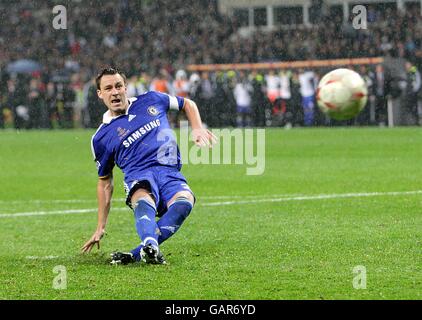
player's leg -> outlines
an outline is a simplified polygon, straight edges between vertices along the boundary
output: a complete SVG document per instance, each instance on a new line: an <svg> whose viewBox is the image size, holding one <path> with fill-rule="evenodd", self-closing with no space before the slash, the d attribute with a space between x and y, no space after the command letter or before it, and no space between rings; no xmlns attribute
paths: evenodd
<svg viewBox="0 0 422 320"><path fill-rule="evenodd" d="M176 233L190 213L193 208L195 200L193 195L190 191L184 190L175 193L167 203L167 211L160 219L157 224L160 231L160 234L158 238L158 241L160 244L169 238Z"/></svg>
<svg viewBox="0 0 422 320"><path fill-rule="evenodd" d="M151 193L148 189L141 188L136 190L133 194L131 198L132 207L134 212L135 220L135 224L137 232L143 244L145 245L150 243L158 247L158 236L156 232L157 226L155 219L156 214L156 210L155 201Z"/></svg>
<svg viewBox="0 0 422 320"><path fill-rule="evenodd" d="M157 204L159 213L162 212L161 209L167 210L157 223L157 228L158 244L160 244L171 236L177 231L192 209L195 199L184 177L178 170L161 167L157 169L156 178L157 185L154 184L152 188L155 199L160 198L154 202ZM162 254L158 248L158 253L154 256L154 252L150 252L151 246L145 246L142 244L130 252L138 260L140 255L142 260L146 254L155 257L146 262L162 264L166 263Z"/></svg>
<svg viewBox="0 0 422 320"><path fill-rule="evenodd" d="M128 195L127 204L134 210L135 225L138 235L142 243L137 247L129 252L115 252L111 254L112 258L111 264L125 264L142 260L143 250L146 246L155 249L155 253L150 253L153 255L158 255L159 251L158 246L158 229L155 218L156 216L156 207L155 200L157 192L153 192L152 189L151 182L147 181L141 181L136 184L133 189L129 191Z"/></svg>
<svg viewBox="0 0 422 320"><path fill-rule="evenodd" d="M159 249L158 240L158 227L155 219L156 213L155 199L153 199L152 193L147 189L140 188L135 191L132 196L131 199L132 206L134 210L136 223L136 228L142 244L132 251L136 260L141 260L147 263L158 264L165 264L166 262L162 254ZM135 251L139 249L139 253Z"/></svg>

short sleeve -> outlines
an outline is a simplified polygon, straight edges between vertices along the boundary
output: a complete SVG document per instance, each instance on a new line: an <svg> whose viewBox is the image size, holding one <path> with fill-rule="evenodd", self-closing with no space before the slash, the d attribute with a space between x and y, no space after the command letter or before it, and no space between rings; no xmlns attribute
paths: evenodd
<svg viewBox="0 0 422 320"><path fill-rule="evenodd" d="M175 96L168 95L169 99L169 109L176 110L182 110L182 109L184 105L184 99L183 97Z"/></svg>
<svg viewBox="0 0 422 320"><path fill-rule="evenodd" d="M104 177L111 175L109 174L111 174L114 167L114 154L108 150L105 146L98 141L94 137L92 140L92 150L94 158L94 160L96 163L99 178Z"/></svg>
<svg viewBox="0 0 422 320"><path fill-rule="evenodd" d="M185 101L183 97L169 95L165 93L155 92L156 96L160 101L166 111L171 110L176 110L180 111L183 108Z"/></svg>

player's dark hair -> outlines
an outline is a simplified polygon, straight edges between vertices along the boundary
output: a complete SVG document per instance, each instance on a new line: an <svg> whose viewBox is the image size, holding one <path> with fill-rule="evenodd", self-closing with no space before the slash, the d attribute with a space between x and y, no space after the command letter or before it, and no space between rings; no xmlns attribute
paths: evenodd
<svg viewBox="0 0 422 320"><path fill-rule="evenodd" d="M96 78L96 86L98 90L100 90L100 86L101 78L105 75L112 75L119 74L123 78L125 85L127 80L125 74L117 69L118 68L109 67L105 67L107 68L103 68Z"/></svg>

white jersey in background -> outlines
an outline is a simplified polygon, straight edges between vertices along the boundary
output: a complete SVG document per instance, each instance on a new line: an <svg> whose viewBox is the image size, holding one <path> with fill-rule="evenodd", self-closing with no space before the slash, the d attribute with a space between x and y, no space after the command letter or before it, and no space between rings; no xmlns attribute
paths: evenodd
<svg viewBox="0 0 422 320"><path fill-rule="evenodd" d="M305 72L300 74L299 76L300 88L300 92L302 96L303 97L307 97L312 96L315 94L316 84L316 77L313 71L307 71Z"/></svg>
<svg viewBox="0 0 422 320"><path fill-rule="evenodd" d="M280 76L280 97L283 99L287 100L291 98L290 81L290 73L281 73Z"/></svg>
<svg viewBox="0 0 422 320"><path fill-rule="evenodd" d="M265 76L266 85L267 89L267 95L270 101L272 102L279 96L280 88L280 77L276 75L272 74L269 74Z"/></svg>
<svg viewBox="0 0 422 320"><path fill-rule="evenodd" d="M233 92L236 102L237 106L248 107L251 105L251 97L250 93L252 90L251 84L237 83L235 87Z"/></svg>

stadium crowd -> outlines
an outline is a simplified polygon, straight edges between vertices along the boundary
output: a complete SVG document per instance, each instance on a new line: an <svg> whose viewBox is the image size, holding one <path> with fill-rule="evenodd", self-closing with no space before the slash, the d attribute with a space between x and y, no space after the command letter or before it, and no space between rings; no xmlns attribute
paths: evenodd
<svg viewBox="0 0 422 320"><path fill-rule="evenodd" d="M338 124L324 117L315 106L315 85L327 69L312 69L209 72L186 74L186 65L193 64L261 62L364 57L392 57L404 60L399 81L387 81L384 65L353 67L367 79L370 94L368 106L358 118L345 124L386 124L386 99L388 95L401 96L403 109L410 117L409 124L419 123L422 96L420 71L422 67L422 19L419 8L412 7L403 12L389 8L380 10L368 7L368 30L355 30L348 24L342 24L342 17L329 12L318 17L312 26L299 25L293 28L278 27L272 31L256 30L246 37L238 32L239 24L236 18L218 13L216 0L162 1L67 1L67 30L55 30L51 23L55 1L33 1L25 0L9 5L0 4L0 128L11 123L17 128L50 128L97 127L105 110L98 100L93 79L100 68L107 64L116 65L127 74L130 96L152 89L189 97L197 101L209 126L260 126L323 125ZM8 64L21 59L31 59L39 62L40 68L30 73L8 72ZM177 125L177 115L172 115L174 125Z"/></svg>

